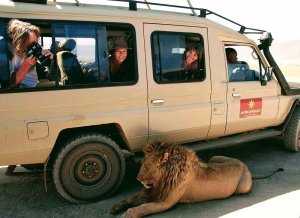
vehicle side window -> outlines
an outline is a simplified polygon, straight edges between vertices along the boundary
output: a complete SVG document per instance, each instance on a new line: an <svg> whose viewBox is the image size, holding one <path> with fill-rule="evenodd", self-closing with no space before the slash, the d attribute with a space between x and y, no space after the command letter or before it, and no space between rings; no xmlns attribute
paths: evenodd
<svg viewBox="0 0 300 218"><path fill-rule="evenodd" d="M63 86L68 85L91 84L97 84L130 83L134 82L136 76L135 69L134 52L135 52L132 40L133 36L133 32L129 25L120 25L116 27L109 25L96 25L68 24L54 24L54 32L55 42L58 46L56 55L59 80L59 84Z"/></svg>
<svg viewBox="0 0 300 218"><path fill-rule="evenodd" d="M158 83L169 83L188 82L201 81L205 79L205 62L203 42L203 38L200 34L188 33L154 32L151 37L152 45L153 72L154 80Z"/></svg>
<svg viewBox="0 0 300 218"><path fill-rule="evenodd" d="M26 90L35 88L42 89L61 88L69 86L73 88L80 87L126 85L130 85L137 81L137 68L135 40L135 32L133 26L128 24L84 23L75 22L43 21L16 19L0 21L0 89ZM26 43L14 45L22 49L22 55L19 48L18 53L9 42L12 41L7 33L8 27L15 30L18 26L22 27L27 25L37 32L26 39ZM23 72L26 66L22 63L27 59L31 61L35 60L29 71L24 76ZM8 23L13 20L13 25ZM53 59L49 58L53 53ZM41 55L46 52L47 55Z"/></svg>
<svg viewBox="0 0 300 218"><path fill-rule="evenodd" d="M263 69L261 62L258 55L255 50L251 47L250 46L236 45L228 45L226 46L225 47L225 51L227 63L228 77L229 82L246 81L258 81L260 77L262 69Z"/></svg>
<svg viewBox="0 0 300 218"><path fill-rule="evenodd" d="M8 50L8 47L6 35L6 27L4 23L0 21L0 89L7 89L9 86L9 76L10 78L9 72L9 68L8 57L10 53Z"/></svg>
<svg viewBox="0 0 300 218"><path fill-rule="evenodd" d="M55 42L53 43L57 45L56 52L57 66L59 73L58 75L59 79L59 84L63 86L68 85L74 85L94 83L98 83L101 77L100 75L99 64L96 51L96 30L94 25L85 25L63 24L54 24L53 26ZM105 37L103 40L99 39L99 42L105 42ZM104 51L101 52L103 55Z"/></svg>

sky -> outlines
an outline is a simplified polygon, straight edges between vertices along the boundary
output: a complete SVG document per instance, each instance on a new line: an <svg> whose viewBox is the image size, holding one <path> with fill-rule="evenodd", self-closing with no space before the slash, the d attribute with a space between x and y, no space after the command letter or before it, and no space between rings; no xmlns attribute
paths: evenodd
<svg viewBox="0 0 300 218"><path fill-rule="evenodd" d="M297 27L297 22L300 21L300 0L287 0L283 1L265 0L225 0L191 0L194 6L206 8L221 14L246 26L261 29L266 30L272 33L274 40L283 41L296 40L300 40L300 28Z"/></svg>
<svg viewBox="0 0 300 218"><path fill-rule="evenodd" d="M272 0L230 0L190 0L193 6L199 8L205 8L220 14L245 26L260 29L266 30L272 33L274 39L279 41L300 40L300 29L297 24L297 21L300 21L300 0L294 0L276 1ZM188 6L187 0L171 0L167 1L161 0L146 0L150 2ZM79 0L79 2L96 4L94 2L113 5L124 5L124 3L118 3L105 0ZM75 2L75 0L55 0L60 1ZM154 9L158 7L150 6ZM213 19L209 15L208 19Z"/></svg>
<svg viewBox="0 0 300 218"><path fill-rule="evenodd" d="M298 22L300 22L300 0L287 0L283 1L275 0L190 0L194 8L205 8L219 14L245 26L251 28L266 30L271 33L274 39L271 50L278 63L294 65L299 67L298 69L294 69L294 71L300 72L300 28ZM83 3L99 4L128 6L128 3L122 3L105 0L78 0ZM188 6L188 2L185 0L146 0L149 2ZM220 20L215 17L210 15L206 18L222 23L228 27L228 23ZM258 44L259 35L247 35L252 39L254 39ZM70 2L75 2L75 0L55 0L61 2L65 1ZM153 9L159 9L154 6L149 6ZM168 8L159 8L162 10L168 10ZM191 10L185 10L185 12L191 13ZM173 8L170 10L179 10ZM238 26L234 29L238 30Z"/></svg>

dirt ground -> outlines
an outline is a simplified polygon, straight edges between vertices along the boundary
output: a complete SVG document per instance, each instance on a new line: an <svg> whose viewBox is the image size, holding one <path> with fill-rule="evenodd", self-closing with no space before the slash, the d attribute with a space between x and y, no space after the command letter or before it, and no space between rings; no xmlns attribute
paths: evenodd
<svg viewBox="0 0 300 218"><path fill-rule="evenodd" d="M243 161L248 165L251 172L255 174L264 174L279 168L285 169L270 178L254 181L253 188L249 194L240 195L236 195L226 199L188 204L179 204L167 211L162 213L150 216L148 217L170 217L174 218L187 217L191 218L196 217L219 217L230 218L261 217L300 218L300 153L292 153L285 150L282 145L283 143L280 138L271 138L271 139L248 143L237 146L199 152L198 155L203 161L207 161L212 155L222 155L234 157ZM46 193L44 187L43 177L37 173L20 176L19 175L8 177L4 175L5 168L0 168L0 217L102 217L104 218L121 217L108 214L108 209L116 202L140 189L141 185L136 182L135 178L139 165L128 162L129 167L125 176L124 182L118 192L108 199L93 203L78 205L72 204L62 199L55 189L53 184L49 178L47 185L48 192ZM25 171L22 167L18 167L16 171L21 172Z"/></svg>

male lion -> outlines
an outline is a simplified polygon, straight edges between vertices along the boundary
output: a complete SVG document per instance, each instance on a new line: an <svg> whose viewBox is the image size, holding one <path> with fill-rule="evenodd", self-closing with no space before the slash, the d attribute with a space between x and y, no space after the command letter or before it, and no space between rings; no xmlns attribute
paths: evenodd
<svg viewBox="0 0 300 218"><path fill-rule="evenodd" d="M178 202L196 202L214 199L226 198L234 194L247 193L251 190L252 184L252 178L247 166L239 160L222 156L215 156L211 158L207 164L199 160L194 152L184 147L167 142L159 141L144 146L144 157L137 179L145 186L142 190L113 206L110 210L111 213L117 213L128 209L123 217L141 217L150 214L164 211L170 208Z"/></svg>

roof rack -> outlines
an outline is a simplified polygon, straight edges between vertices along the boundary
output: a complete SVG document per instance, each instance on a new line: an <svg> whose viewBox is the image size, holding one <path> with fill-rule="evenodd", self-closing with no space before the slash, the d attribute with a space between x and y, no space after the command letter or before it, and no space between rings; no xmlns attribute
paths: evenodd
<svg viewBox="0 0 300 218"><path fill-rule="evenodd" d="M209 15L214 15L217 17L227 21L238 26L240 28L238 32L242 34L261 34L266 31L264 30L249 28L245 26L227 18L221 15L207 9L201 8L192 7L190 0L187 0L189 6L183 6L167 4L149 2L146 0L142 1L128 0L109 0L107 1L122 2L127 2L129 5L129 10L136 11L137 11L137 4L141 4L146 5L148 9L152 9L150 7L151 5L156 6L167 7L184 9L188 9L192 11L192 15L200 17L205 18ZM77 6L81 5L80 0L72 0L74 1L76 6ZM27 0L28 2L33 1L44 2L48 0ZM14 1L23 1L24 3L24 0L11 0ZM58 3L57 0L53 0L54 3ZM195 12L199 10L199 15Z"/></svg>
<svg viewBox="0 0 300 218"><path fill-rule="evenodd" d="M261 34L266 31L264 30L249 28L236 22L225 17L221 15L207 9L191 7L191 4L189 0L187 0L190 6L183 6L166 4L149 2L147 0L143 1L125 0L110 0L108 1L124 2L128 2L129 4L129 10L137 11L137 4L146 4L149 9L150 9L150 5L166 7L177 8L185 9L189 9L192 11L192 15L204 18L208 15L214 15L240 27L239 31L238 32L242 34ZM194 11L200 11L199 15ZM248 30L250 31L245 31Z"/></svg>

